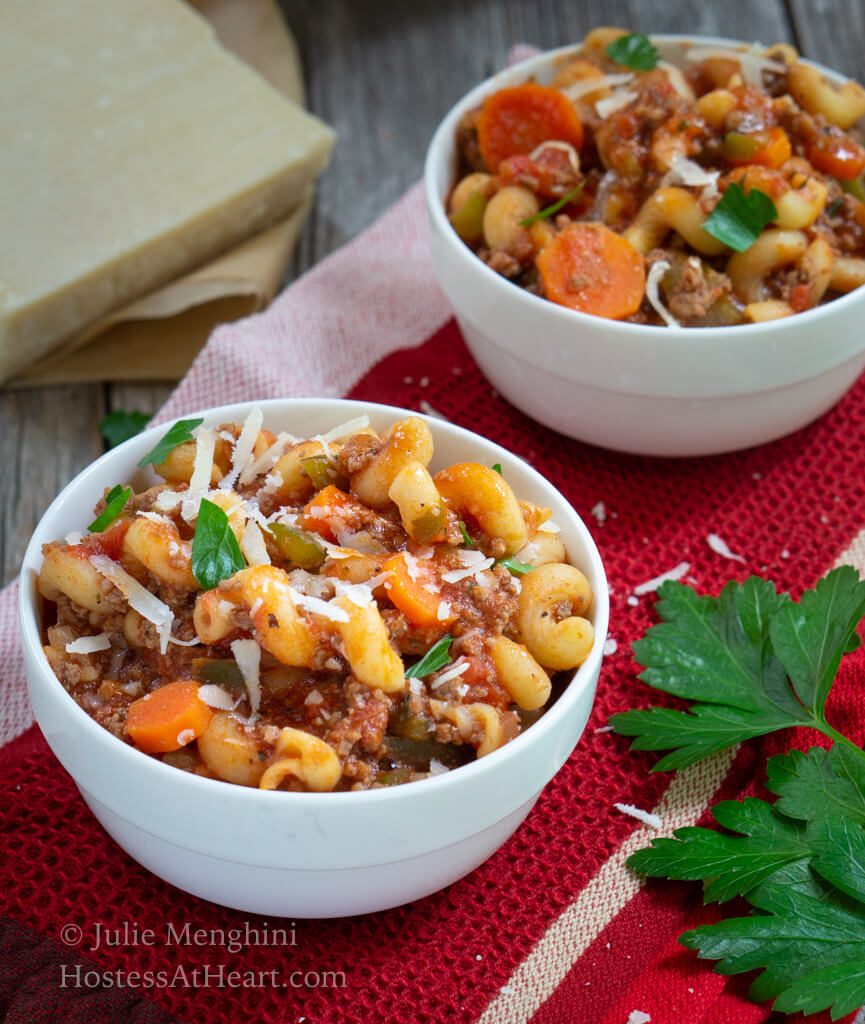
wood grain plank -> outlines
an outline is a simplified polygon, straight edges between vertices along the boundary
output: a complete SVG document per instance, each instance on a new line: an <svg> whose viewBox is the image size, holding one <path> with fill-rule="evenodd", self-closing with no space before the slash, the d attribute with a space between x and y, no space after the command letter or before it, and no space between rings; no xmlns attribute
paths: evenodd
<svg viewBox="0 0 865 1024"><path fill-rule="evenodd" d="M92 384L0 393L0 518L4 526L0 534L0 567L4 584L16 576L27 544L37 522L57 493L79 472L103 451L96 424L104 413L102 385Z"/></svg>
<svg viewBox="0 0 865 1024"><path fill-rule="evenodd" d="M803 55L860 80L865 77L865 50L861 44L865 34L865 5L844 0L789 0L788 7L793 20L796 37Z"/></svg>
<svg viewBox="0 0 865 1024"><path fill-rule="evenodd" d="M578 4L561 0L428 0L330 0L325 7L317 0L281 0L282 8L301 48L310 108L334 126L339 138L330 167L321 180L315 207L301 239L289 276L299 274L363 229L420 177L426 146L440 118L465 91L504 64L510 47L521 41L547 49L579 39L597 24L624 24L645 31L715 34L772 41L791 37L783 0L714 0L695 5L689 0L588 0Z"/></svg>

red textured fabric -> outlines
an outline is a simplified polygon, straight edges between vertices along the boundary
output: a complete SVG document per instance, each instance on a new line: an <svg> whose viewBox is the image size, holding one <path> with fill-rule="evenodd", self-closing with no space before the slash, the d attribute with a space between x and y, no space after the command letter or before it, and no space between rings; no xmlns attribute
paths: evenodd
<svg viewBox="0 0 865 1024"><path fill-rule="evenodd" d="M628 646L652 622L651 599L627 604L633 586L688 559L699 587L714 592L728 578L763 572L791 590L812 581L827 569L860 528L864 503L861 454L865 440L865 386L862 382L822 421L786 440L748 452L704 460L670 461L634 458L590 448L537 426L492 392L451 323L420 348L386 357L355 386L351 396L418 409L422 403L522 455L559 487L593 528L613 587L611 629L619 649L605 661L595 709L580 745L513 838L479 870L446 890L408 907L356 919L296 923L297 946L248 948L236 953L213 947L132 946L88 952L97 920L107 929L132 924L163 934L168 919L212 930L264 922L181 894L136 865L99 829L35 728L0 750L0 858L7 883L0 887L0 912L58 942L65 922L81 926L85 944L76 950L103 970L156 970L221 962L237 969L345 971L345 989L147 987L141 994L172 1016L188 1021L341 1024L475 1022L548 928L638 825L612 807L617 800L652 808L670 779L649 773L652 755L628 753L625 740L596 730L612 712L649 703L653 698L637 679ZM654 1024L750 1024L767 1019L767 1011L746 1002L744 981L720 979L675 946L675 939L699 904L698 887L651 885L640 893L586 952L535 1017L538 1024L624 1024L632 1009L646 1009ZM865 654L849 659L842 691L832 700L837 721L864 737L860 695ZM754 745L740 756L727 787L735 794L742 779L753 778L759 752ZM707 546L707 534L717 532L747 563L725 561ZM589 513L601 500L608 517L602 526ZM654 997L651 1011L632 999Z"/></svg>

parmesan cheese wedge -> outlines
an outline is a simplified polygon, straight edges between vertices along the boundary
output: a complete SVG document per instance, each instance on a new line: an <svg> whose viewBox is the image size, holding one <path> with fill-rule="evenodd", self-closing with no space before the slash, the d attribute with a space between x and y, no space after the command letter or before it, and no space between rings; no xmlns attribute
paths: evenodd
<svg viewBox="0 0 865 1024"><path fill-rule="evenodd" d="M0 216L4 243L0 248L0 380L6 379L97 318L163 284L275 222L297 206L327 161L334 138L330 129L279 94L271 85L220 45L208 23L181 0L143 0L123 6L122 17L111 0L78 0L74 3L42 5L23 0L6 0L0 8L0 87L14 101L0 104Z"/></svg>

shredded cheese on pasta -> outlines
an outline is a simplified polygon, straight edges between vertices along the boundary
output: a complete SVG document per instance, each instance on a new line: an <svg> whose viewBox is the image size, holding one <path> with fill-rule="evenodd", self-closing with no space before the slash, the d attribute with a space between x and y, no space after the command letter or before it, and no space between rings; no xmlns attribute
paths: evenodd
<svg viewBox="0 0 865 1024"><path fill-rule="evenodd" d="M260 667L261 650L257 642L253 639L238 639L230 644L232 653L244 679L253 715L258 713L261 698Z"/></svg>
<svg viewBox="0 0 865 1024"><path fill-rule="evenodd" d="M159 636L161 653L166 654L174 618L171 608L148 590L117 563L107 556L100 554L90 556L90 562L97 571L113 583L126 599L131 607L156 627Z"/></svg>
<svg viewBox="0 0 865 1024"><path fill-rule="evenodd" d="M605 119L618 110L626 106L638 97L638 93L631 90L621 90L616 92L611 96L607 98L601 99L595 102L595 109L598 115L603 119Z"/></svg>
<svg viewBox="0 0 865 1024"><path fill-rule="evenodd" d="M66 644L66 652L72 654L90 654L110 649L111 645L109 634L104 632L96 635L80 637Z"/></svg>
<svg viewBox="0 0 865 1024"><path fill-rule="evenodd" d="M252 458L254 447L263 423L263 412L257 405L248 414L233 450L231 469L219 484L221 489L231 489Z"/></svg>
<svg viewBox="0 0 865 1024"><path fill-rule="evenodd" d="M666 324L672 328L681 328L680 324L664 305L659 292L659 284L664 275L670 268L670 263L666 260L660 260L652 264L646 279L646 296L650 304Z"/></svg>
<svg viewBox="0 0 865 1024"><path fill-rule="evenodd" d="M575 101L594 92L627 84L633 80L634 75L630 73L617 73L582 80L574 83L561 90L571 102Z"/></svg>
<svg viewBox="0 0 865 1024"><path fill-rule="evenodd" d="M240 542L240 548L249 565L268 565L272 563L267 550L261 528L254 518L250 518L246 523Z"/></svg>

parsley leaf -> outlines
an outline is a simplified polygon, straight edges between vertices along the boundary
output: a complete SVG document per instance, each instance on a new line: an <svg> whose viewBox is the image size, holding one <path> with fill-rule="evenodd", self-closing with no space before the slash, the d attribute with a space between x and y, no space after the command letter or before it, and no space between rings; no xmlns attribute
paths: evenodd
<svg viewBox="0 0 865 1024"><path fill-rule="evenodd" d="M834 815L846 817L865 825L865 761L855 750L843 744L835 744L829 751L816 747L810 749L807 754L797 751L773 757L767 763L767 789L778 796L775 806L782 813L790 817L806 821Z"/></svg>
<svg viewBox="0 0 865 1024"><path fill-rule="evenodd" d="M537 567L533 565L520 562L513 557L498 560L497 564L505 567L513 574L517 576L522 576L530 572Z"/></svg>
<svg viewBox="0 0 865 1024"><path fill-rule="evenodd" d="M93 533L103 532L120 514L131 497L133 493L131 488L118 485L111 489L105 497L105 504L103 510L93 522L89 525L88 530Z"/></svg>
<svg viewBox="0 0 865 1024"><path fill-rule="evenodd" d="M465 523L463 520L459 520L459 526L465 546L468 548L475 548L476 544L469 534Z"/></svg>
<svg viewBox="0 0 865 1024"><path fill-rule="evenodd" d="M750 997L760 1001L777 997L773 1008L790 1013L802 1009L812 1012L831 1008L834 1020L859 1007L865 1000L865 907L837 892L816 876L804 860L787 865L749 893L746 899L762 913L747 917L734 918L686 932L679 940L684 946L697 951L700 957L719 960L718 971L723 974L737 974L762 968L763 972L751 986Z"/></svg>
<svg viewBox="0 0 865 1024"><path fill-rule="evenodd" d="M521 226L528 228L532 226L536 222L547 219L553 216L569 203L576 199L582 191L585 185L585 180L582 180L574 189L567 193L555 202L524 219L520 222ZM496 464L492 467L501 473L501 468L499 464Z"/></svg>
<svg viewBox="0 0 865 1024"><path fill-rule="evenodd" d="M210 590L246 566L236 538L231 528L227 514L220 507L206 499L201 499L192 546L191 566L193 574L204 590Z"/></svg>
<svg viewBox="0 0 865 1024"><path fill-rule="evenodd" d="M406 678L423 678L443 667L450 661L449 651L452 643L451 635L446 635L436 642L418 662L406 669L405 674Z"/></svg>
<svg viewBox="0 0 865 1024"><path fill-rule="evenodd" d="M664 622L651 628L643 639L634 644L635 657L647 667L639 677L652 687L695 702L688 711L657 709L619 713L609 719L617 732L634 737L633 750L675 750L656 765L655 770L681 768L749 738L798 725L809 724L820 727L812 713L799 702L788 681L783 666L769 644L770 621L790 599L777 593L772 583L753 576L741 584L730 582L717 598L698 596L690 587L670 580L662 585L657 609Z"/></svg>
<svg viewBox="0 0 865 1024"><path fill-rule="evenodd" d="M783 665L801 702L812 711L815 717L822 721L825 702L842 657L865 611L865 586L852 566L841 566L818 582L814 590L804 592L798 605L789 601L773 618L770 629L772 647Z"/></svg>
<svg viewBox="0 0 865 1024"><path fill-rule="evenodd" d="M711 235L737 252L743 252L752 246L757 240L765 226L778 217L777 210L771 198L759 189L753 188L746 194L738 183L731 183L725 191L721 199L704 223L703 228Z"/></svg>
<svg viewBox="0 0 865 1024"><path fill-rule="evenodd" d="M500 463L494 463L491 468L500 475L503 475L502 467Z"/></svg>
<svg viewBox="0 0 865 1024"><path fill-rule="evenodd" d="M630 33L615 40L604 49L606 54L612 61L638 71L646 71L654 69L657 65L659 60L659 55L651 41L646 35L639 33Z"/></svg>
<svg viewBox="0 0 865 1024"><path fill-rule="evenodd" d="M177 421L151 451L139 461L138 465L143 468L150 464L158 465L163 462L174 448L183 443L193 440L193 435L192 431L203 423L203 418L196 418Z"/></svg>
<svg viewBox="0 0 865 1024"><path fill-rule="evenodd" d="M121 410L114 410L106 415L99 424L100 433L111 448L115 447L141 432L152 417L148 414L139 412L128 412Z"/></svg>
<svg viewBox="0 0 865 1024"><path fill-rule="evenodd" d="M675 831L673 839L656 839L651 846L632 855L627 862L630 867L645 874L679 880L704 880L704 902L725 902L736 896L743 896L785 865L808 857L811 851L805 840L804 826L786 819L764 801L750 797L741 803L730 801L719 803L712 811L717 823L741 836L732 836L702 827L681 828Z"/></svg>

